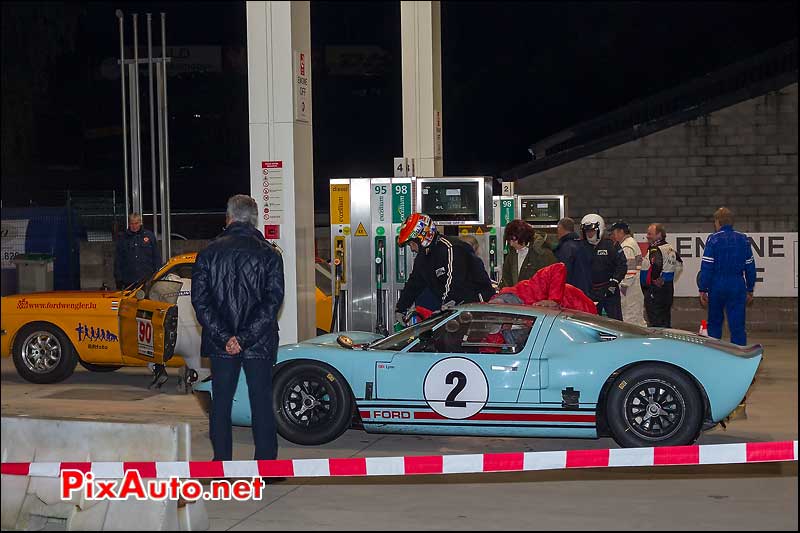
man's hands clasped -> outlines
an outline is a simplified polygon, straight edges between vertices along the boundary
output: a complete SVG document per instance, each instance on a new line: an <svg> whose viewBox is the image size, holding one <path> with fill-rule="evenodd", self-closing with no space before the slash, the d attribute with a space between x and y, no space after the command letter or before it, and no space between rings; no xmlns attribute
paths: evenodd
<svg viewBox="0 0 800 533"><path fill-rule="evenodd" d="M226 344L226 352L230 355L238 355L242 350L237 338L234 336L229 339Z"/></svg>

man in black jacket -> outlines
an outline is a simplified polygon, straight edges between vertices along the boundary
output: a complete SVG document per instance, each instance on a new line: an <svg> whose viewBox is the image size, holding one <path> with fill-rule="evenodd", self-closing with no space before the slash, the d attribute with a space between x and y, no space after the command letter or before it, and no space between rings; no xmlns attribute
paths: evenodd
<svg viewBox="0 0 800 533"><path fill-rule="evenodd" d="M120 234L116 245L114 265L114 275L117 288L121 289L135 282L151 276L162 266L161 256L155 235L150 231L142 227L142 216L135 212L130 214L128 221L128 228Z"/></svg>
<svg viewBox="0 0 800 533"><path fill-rule="evenodd" d="M598 314L605 310L607 316L621 321L623 319L620 294L618 289L620 284L627 272L627 262L624 252L618 243L612 241L604 236L605 228L604 220L598 214L588 214L581 220L581 229L584 240L592 255L591 291L589 296L596 302Z"/></svg>
<svg viewBox="0 0 800 533"><path fill-rule="evenodd" d="M211 359L212 385L212 403L210 415L210 436L214 451L214 460L232 460L231 409L240 373L243 366L249 393L256 460L269 460L277 458L277 438L272 399L272 367L276 360L278 345L278 313L284 298L283 260L280 254L255 227L259 219L256 201L247 195L237 195L228 199L226 229L198 255L192 271L192 303L202 328L201 355Z"/></svg>
<svg viewBox="0 0 800 533"><path fill-rule="evenodd" d="M567 216L559 221L557 227L558 244L554 252L558 260L566 265L567 271L567 283L579 288L589 297L591 288L591 265L592 257L588 249L575 231L575 221Z"/></svg>
<svg viewBox="0 0 800 533"><path fill-rule="evenodd" d="M439 234L434 223L428 215L414 213L407 218L402 227L398 239L398 244L402 246L409 245L416 256L411 274L404 287L398 300L395 310L398 320L427 287L434 294L438 306L435 312L444 304L451 302L457 304L489 300L495 293L483 263L469 244L459 239L451 239Z"/></svg>

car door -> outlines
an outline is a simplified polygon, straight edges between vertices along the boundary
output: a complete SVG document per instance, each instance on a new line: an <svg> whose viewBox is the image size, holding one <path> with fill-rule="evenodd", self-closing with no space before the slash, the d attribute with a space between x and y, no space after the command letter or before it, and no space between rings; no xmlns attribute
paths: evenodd
<svg viewBox="0 0 800 533"><path fill-rule="evenodd" d="M176 304L182 283L164 279L153 282L148 282L140 289L122 298L119 311L121 346L123 357L136 359L157 364L164 364L173 356L177 339L178 309Z"/></svg>
<svg viewBox="0 0 800 533"><path fill-rule="evenodd" d="M540 327L536 316L486 311L462 311L436 327L430 334L424 335L405 350L394 355L390 363L378 364L376 371L376 395L379 400L424 401L433 412L414 412L414 418L464 420L473 417L489 404L515 404L529 363L531 349Z"/></svg>

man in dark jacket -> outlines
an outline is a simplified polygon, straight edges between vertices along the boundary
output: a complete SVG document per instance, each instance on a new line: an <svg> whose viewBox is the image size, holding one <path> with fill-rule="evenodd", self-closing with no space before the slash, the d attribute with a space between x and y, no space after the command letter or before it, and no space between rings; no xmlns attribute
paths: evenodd
<svg viewBox="0 0 800 533"><path fill-rule="evenodd" d="M114 265L114 275L117 288L121 289L135 282L151 276L162 266L161 256L155 235L150 231L142 227L142 218L140 214L134 212L129 216L128 227L119 237L116 245Z"/></svg>
<svg viewBox="0 0 800 533"><path fill-rule="evenodd" d="M398 321L424 290L428 287L436 297L437 308L431 310L436 311L444 304L452 301L457 304L464 302L488 301L496 293L481 260L476 256L472 247L467 243L456 238L450 239L439 234L433 221L427 215L415 213L408 217L402 227L397 241L400 246L409 245L416 256L411 274L402 291L395 308Z"/></svg>
<svg viewBox="0 0 800 533"><path fill-rule="evenodd" d="M567 273L567 278L566 282L578 288L589 297L591 286L591 264L592 256L588 249L575 231L575 221L567 216L558 222L557 229L558 244L554 252L557 259L566 265Z"/></svg>
<svg viewBox="0 0 800 533"><path fill-rule="evenodd" d="M198 255L192 271L192 302L198 321L202 325L201 354L211 359L212 385L212 403L210 415L210 436L214 451L214 460L232 460L231 409L240 373L243 366L249 393L256 460L269 460L277 458L277 437L272 400L272 367L276 360L278 345L278 313L284 298L283 260L280 254L255 227L258 222L258 211L256 201L245 195L237 195L228 199L226 229Z"/></svg>
<svg viewBox="0 0 800 533"><path fill-rule="evenodd" d="M589 296L597 303L598 314L605 310L607 316L621 321L623 320L619 287L627 272L627 262L624 252L618 243L612 241L604 236L605 228L604 220L598 214L588 214L581 220L581 230L585 242L592 254L591 292Z"/></svg>

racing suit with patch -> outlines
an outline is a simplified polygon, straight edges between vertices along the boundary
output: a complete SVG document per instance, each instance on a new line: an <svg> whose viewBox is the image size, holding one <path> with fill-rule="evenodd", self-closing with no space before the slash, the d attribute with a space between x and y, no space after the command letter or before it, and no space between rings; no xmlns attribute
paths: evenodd
<svg viewBox="0 0 800 533"><path fill-rule="evenodd" d="M751 246L746 234L734 231L732 225L725 225L717 232L708 237L702 258L698 286L700 292L708 293L708 335L718 339L722 337L723 310L727 317L732 343L746 346L745 309L747 294L753 292L756 280L756 268Z"/></svg>
<svg viewBox="0 0 800 533"><path fill-rule="evenodd" d="M590 296L597 304L597 311L600 316L604 309L607 316L621 321L623 319L619 289L619 285L627 273L627 264L624 252L619 244L604 238L599 241L597 245L592 245L585 240L585 245L591 247L592 263L591 292Z"/></svg>
<svg viewBox="0 0 800 533"><path fill-rule="evenodd" d="M650 244L646 258L644 259L640 275L641 283L644 294L645 309L649 326L654 327L671 327L671 310L674 293L674 283L679 278L683 268L682 260L675 249L662 238Z"/></svg>
<svg viewBox="0 0 800 533"><path fill-rule="evenodd" d="M475 253L471 245L459 239L452 239L438 234L432 243L416 255L412 271L401 293L395 308L396 312L403 313L412 305L417 297L427 288L434 294L440 306L432 311L438 310L442 304L452 301L456 304L483 301L488 301L496 293L481 260Z"/></svg>
<svg viewBox="0 0 800 533"><path fill-rule="evenodd" d="M620 244L626 258L627 270L624 278L620 283L620 290L622 314L625 322L645 327L646 325L644 318L644 298L640 284L640 272L643 261L641 250L639 245L633 237L629 235Z"/></svg>

